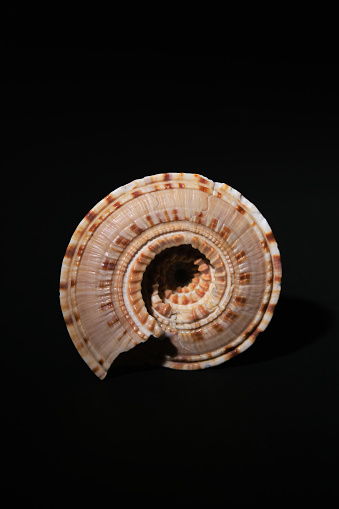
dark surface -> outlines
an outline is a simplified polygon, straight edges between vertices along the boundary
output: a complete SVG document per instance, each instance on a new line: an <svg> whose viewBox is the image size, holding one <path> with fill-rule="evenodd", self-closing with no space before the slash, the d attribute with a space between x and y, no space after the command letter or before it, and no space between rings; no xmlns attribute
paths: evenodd
<svg viewBox="0 0 339 509"><path fill-rule="evenodd" d="M114 506L117 494L123 494L125 502L204 502L223 503L258 502L271 504L330 500L337 491L338 423L338 296L337 257L338 85L335 59L312 54L273 54L256 57L226 56L224 49L180 52L153 48L126 51L80 44L71 46L13 45L2 51L4 115L2 207L4 248L3 293L9 306L6 311L2 370L6 376L2 399L2 423L8 427L2 438L9 454L3 457L5 494L12 505L18 499L49 507L70 500L100 504L106 499ZM58 289L61 262L71 235L84 215L111 190L136 178L163 171L198 172L214 180L229 183L255 204L270 223L281 250L283 269L282 296L270 326L249 350L221 366L197 372L182 372L141 364L129 355L122 356L104 381L99 381L80 358L69 337L59 308Z"/></svg>

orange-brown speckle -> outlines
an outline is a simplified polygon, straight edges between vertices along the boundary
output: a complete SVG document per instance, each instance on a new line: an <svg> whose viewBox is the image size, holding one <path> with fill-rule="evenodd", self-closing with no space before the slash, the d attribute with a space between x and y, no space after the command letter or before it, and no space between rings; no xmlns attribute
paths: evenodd
<svg viewBox="0 0 339 509"><path fill-rule="evenodd" d="M81 258L85 249L86 245L84 244L83 244L79 246L77 254L78 257Z"/></svg>
<svg viewBox="0 0 339 509"><path fill-rule="evenodd" d="M114 319L107 322L107 324L110 328L111 327L120 320L116 317L115 319L114 317Z"/></svg>
<svg viewBox="0 0 339 509"><path fill-rule="evenodd" d="M204 317L208 315L209 313L208 309L203 305L199 305L198 307L200 314L201 317Z"/></svg>
<svg viewBox="0 0 339 509"><path fill-rule="evenodd" d="M214 230L218 222L218 219L214 218L213 218L209 227L213 230Z"/></svg>
<svg viewBox="0 0 339 509"><path fill-rule="evenodd" d="M244 250L241 251L235 255L235 257L238 263L243 260L246 259L246 254Z"/></svg>
<svg viewBox="0 0 339 509"><path fill-rule="evenodd" d="M198 271L201 272L203 272L209 270L209 265L208 265L205 263L201 264L198 268Z"/></svg>
<svg viewBox="0 0 339 509"><path fill-rule="evenodd" d="M115 244L121 246L125 248L129 243L130 242L128 238L127 240L124 236L121 235L117 237L114 242Z"/></svg>
<svg viewBox="0 0 339 509"><path fill-rule="evenodd" d="M101 268L104 270L106 270L110 271L114 269L116 264L116 260L106 259L102 264Z"/></svg>
<svg viewBox="0 0 339 509"><path fill-rule="evenodd" d="M250 281L250 273L242 273L244 274L240 274L240 284L248 284Z"/></svg>
<svg viewBox="0 0 339 509"><path fill-rule="evenodd" d="M66 317L65 316L65 321L66 325L69 325L73 323L73 320L71 315Z"/></svg>
<svg viewBox="0 0 339 509"><path fill-rule="evenodd" d="M220 333L224 331L225 330L220 324L216 322L216 323L213 324L212 327L217 333Z"/></svg>
<svg viewBox="0 0 339 509"><path fill-rule="evenodd" d="M224 225L219 232L220 236L224 239L228 239L226 238L228 237L230 233L230 229L225 225Z"/></svg>
<svg viewBox="0 0 339 509"><path fill-rule="evenodd" d="M178 304L178 296L177 294L173 294L170 298L170 299L174 304Z"/></svg>
<svg viewBox="0 0 339 509"><path fill-rule="evenodd" d="M198 296L202 298L204 296L206 292L202 290L202 289L198 287L195 291L195 292Z"/></svg>
<svg viewBox="0 0 339 509"><path fill-rule="evenodd" d="M114 199L111 194L110 194L106 196L105 199L108 204L112 203L114 200Z"/></svg>
<svg viewBox="0 0 339 509"><path fill-rule="evenodd" d="M189 300L186 295L183 295L181 299L181 304L183 305L187 305L189 302Z"/></svg>
<svg viewBox="0 0 339 509"><path fill-rule="evenodd" d="M111 280L101 280L99 283L99 288L103 289L109 287L111 284Z"/></svg>
<svg viewBox="0 0 339 509"><path fill-rule="evenodd" d="M139 234L143 232L144 230L145 229L141 228L134 223L130 226L130 228L131 230L138 235Z"/></svg>
<svg viewBox="0 0 339 509"><path fill-rule="evenodd" d="M172 212L174 219L175 220L179 220L178 211L177 209L173 209Z"/></svg>
<svg viewBox="0 0 339 509"><path fill-rule="evenodd" d="M203 222L203 217L204 213L202 212L201 212L196 216L196 220L195 221L200 224L204 223Z"/></svg>
<svg viewBox="0 0 339 509"><path fill-rule="evenodd" d="M224 316L224 318L230 321L232 321L236 319L239 315L231 310L229 310Z"/></svg>
<svg viewBox="0 0 339 509"><path fill-rule="evenodd" d="M218 283L224 283L228 280L227 279L225 275L219 275L221 276L216 275L216 279Z"/></svg>
<svg viewBox="0 0 339 509"><path fill-rule="evenodd" d="M238 296L235 297L235 302L240 305L244 305L247 299L246 297Z"/></svg>
<svg viewBox="0 0 339 509"><path fill-rule="evenodd" d="M266 311L268 305L267 303L263 303L260 308L260 312L263 313Z"/></svg>
<svg viewBox="0 0 339 509"><path fill-rule="evenodd" d="M208 180L201 176L195 175L199 177L199 182L203 184L208 184Z"/></svg>
<svg viewBox="0 0 339 509"><path fill-rule="evenodd" d="M92 210L86 214L86 217L89 222L93 221L96 218L97 214L98 213L96 213Z"/></svg>
<svg viewBox="0 0 339 509"><path fill-rule="evenodd" d="M268 241L268 242L272 243L270 242L275 242L275 238L272 232L272 231L268 233L267 232L266 237Z"/></svg>
<svg viewBox="0 0 339 509"><path fill-rule="evenodd" d="M113 307L113 302L111 301L107 301L109 302L103 303L101 305L101 309L104 310L112 309Z"/></svg>
<svg viewBox="0 0 339 509"><path fill-rule="evenodd" d="M152 227L154 224L154 222L149 214L148 216L147 214L146 219L150 224Z"/></svg>
<svg viewBox="0 0 339 509"><path fill-rule="evenodd" d="M273 267L275 272L280 272L281 270L281 260L279 255L273 255Z"/></svg>
<svg viewBox="0 0 339 509"><path fill-rule="evenodd" d="M89 231L91 231L93 233L98 227L101 223L99 222L95 222L97 223L94 223L90 226Z"/></svg>
<svg viewBox="0 0 339 509"><path fill-rule="evenodd" d="M270 311L268 312L273 313L275 309L276 305L277 304L269 304L267 307L267 311Z"/></svg>
<svg viewBox="0 0 339 509"><path fill-rule="evenodd" d="M264 251L267 252L269 249L266 241L264 240L260 242L262 243L261 244Z"/></svg>
<svg viewBox="0 0 339 509"><path fill-rule="evenodd" d="M148 249L152 252L156 253L157 252L157 248L156 244L150 244L149 246L148 244Z"/></svg>
<svg viewBox="0 0 339 509"><path fill-rule="evenodd" d="M72 258L74 255L76 247L74 246L69 245L66 250L65 257L70 258Z"/></svg>
<svg viewBox="0 0 339 509"><path fill-rule="evenodd" d="M193 330L192 334L195 340L202 340L204 337L203 333L201 329L198 329L194 331Z"/></svg>
<svg viewBox="0 0 339 509"><path fill-rule="evenodd" d="M125 330L124 331L118 339L118 341L121 341L125 334L127 334Z"/></svg>
<svg viewBox="0 0 339 509"><path fill-rule="evenodd" d="M233 348L235 349L230 350L228 354L228 357L231 358L237 355L239 352L237 348Z"/></svg>

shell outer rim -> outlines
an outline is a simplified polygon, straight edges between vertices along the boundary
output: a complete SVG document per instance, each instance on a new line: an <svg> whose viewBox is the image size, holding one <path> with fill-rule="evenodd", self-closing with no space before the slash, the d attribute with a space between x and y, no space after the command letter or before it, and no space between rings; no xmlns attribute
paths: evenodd
<svg viewBox="0 0 339 509"><path fill-rule="evenodd" d="M150 185L150 183L164 181L164 176L169 176L166 180L186 181L191 180L193 182L203 178L204 185L209 187L213 196L220 193L239 200L247 211L254 217L256 223L266 238L271 260L275 259L272 265L273 281L268 305L258 325L250 336L232 349L221 355L211 358L202 359L198 361L184 362L179 362L167 360L161 364L169 368L183 369L195 369L209 367L222 363L237 354L247 349L255 340L258 334L264 330L271 320L280 295L282 271L280 252L276 241L269 224L254 204L245 198L236 190L226 184L214 182L200 174L174 172L175 173L160 173L133 181L114 190L96 204L80 222L74 232L68 244L61 268L60 279L60 302L61 308L69 334L79 353L95 374L102 379L106 376L107 370L99 360L100 355L92 347L85 344L75 325L75 321L67 299L67 288L71 285L70 274L77 248L88 229L98 215L113 204L119 198L134 189Z"/></svg>

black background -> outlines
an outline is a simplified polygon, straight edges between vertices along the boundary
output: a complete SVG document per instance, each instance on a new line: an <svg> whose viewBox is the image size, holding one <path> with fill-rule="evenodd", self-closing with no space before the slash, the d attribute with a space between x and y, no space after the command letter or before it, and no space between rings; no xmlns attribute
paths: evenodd
<svg viewBox="0 0 339 509"><path fill-rule="evenodd" d="M3 289L7 304L2 372L7 376L2 397L3 424L8 425L2 439L10 454L3 456L5 493L11 503L20 500L59 506L67 500L115 503L119 494L127 501L166 502L263 503L327 501L337 492L338 420L337 234L338 108L337 62L331 48L279 50L267 46L265 52L235 51L221 45L180 47L135 44L127 47L107 43L63 43L61 38L56 44L11 42L2 49L3 148L2 199L4 254ZM127 357L112 367L105 381L97 380L79 356L68 335L59 306L58 289L61 264L70 236L86 213L110 191L134 179L164 171L197 172L213 180L229 183L255 204L270 223L281 250L283 273L282 295L271 324L248 351L218 367L196 372L182 372L138 363Z"/></svg>

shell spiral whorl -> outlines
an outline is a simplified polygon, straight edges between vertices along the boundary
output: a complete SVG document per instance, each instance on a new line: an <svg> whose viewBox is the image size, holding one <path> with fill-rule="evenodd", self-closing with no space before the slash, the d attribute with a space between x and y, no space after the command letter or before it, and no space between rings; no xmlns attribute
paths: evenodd
<svg viewBox="0 0 339 509"><path fill-rule="evenodd" d="M79 353L98 377L104 378L111 364L119 354L152 337L145 347L151 359L165 366L181 369L198 369L218 364L245 350L266 327L271 318L280 293L281 273L280 254L271 229L256 207L230 186L212 181L198 174L176 173L163 173L139 179L117 189L104 198L87 214L74 233L65 254L61 271L60 290L61 307L69 333ZM164 350L164 338L170 347Z"/></svg>

